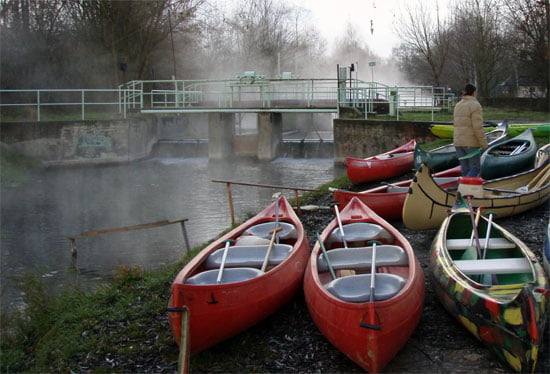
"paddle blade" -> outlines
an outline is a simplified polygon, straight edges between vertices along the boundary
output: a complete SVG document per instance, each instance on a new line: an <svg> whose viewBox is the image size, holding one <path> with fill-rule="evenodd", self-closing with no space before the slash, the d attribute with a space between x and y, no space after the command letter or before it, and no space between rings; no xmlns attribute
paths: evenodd
<svg viewBox="0 0 550 374"><path fill-rule="evenodd" d="M456 197L455 204L451 207L451 212L456 213L468 213L470 212L470 208L468 204L464 199L461 193L459 192L458 192Z"/></svg>
<svg viewBox="0 0 550 374"><path fill-rule="evenodd" d="M462 160L468 159L477 155L481 152L481 148L479 148L475 150L457 159Z"/></svg>

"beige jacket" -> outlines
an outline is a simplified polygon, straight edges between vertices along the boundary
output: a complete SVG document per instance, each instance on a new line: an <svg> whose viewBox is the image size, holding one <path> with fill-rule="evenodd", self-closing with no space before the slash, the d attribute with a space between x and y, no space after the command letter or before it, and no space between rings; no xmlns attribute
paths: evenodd
<svg viewBox="0 0 550 374"><path fill-rule="evenodd" d="M474 96L464 95L462 99L456 105L454 109L454 146L471 147L479 147L483 149L487 149L488 145L486 136L483 130L483 119L482 108L479 102Z"/></svg>

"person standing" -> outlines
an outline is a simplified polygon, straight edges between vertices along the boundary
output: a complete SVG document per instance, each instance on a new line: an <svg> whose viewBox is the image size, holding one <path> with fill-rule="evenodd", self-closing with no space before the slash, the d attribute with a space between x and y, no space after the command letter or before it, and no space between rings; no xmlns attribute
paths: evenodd
<svg viewBox="0 0 550 374"><path fill-rule="evenodd" d="M478 177L482 169L480 164L482 151L488 149L488 142L483 127L483 117L481 104L477 101L477 91L475 86L471 84L466 84L462 98L456 105L454 109L454 131L453 140L457 155L460 163L462 176L474 177ZM459 159L464 156L480 149L478 153L470 157L463 159Z"/></svg>

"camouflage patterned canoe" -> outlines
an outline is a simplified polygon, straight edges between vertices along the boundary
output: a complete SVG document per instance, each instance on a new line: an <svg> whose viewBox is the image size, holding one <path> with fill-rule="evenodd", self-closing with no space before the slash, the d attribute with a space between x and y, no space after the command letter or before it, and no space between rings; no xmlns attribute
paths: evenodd
<svg viewBox="0 0 550 374"><path fill-rule="evenodd" d="M429 268L429 273L437 295L446 310L451 314L503 361L518 372L534 372L548 314L549 286L542 267L535 255L526 245L499 225L492 223L488 243L488 248L484 251L488 219L483 216L478 225L480 252L476 247L476 240L471 246L472 220L470 214L465 212L455 212L445 219L432 245Z"/></svg>

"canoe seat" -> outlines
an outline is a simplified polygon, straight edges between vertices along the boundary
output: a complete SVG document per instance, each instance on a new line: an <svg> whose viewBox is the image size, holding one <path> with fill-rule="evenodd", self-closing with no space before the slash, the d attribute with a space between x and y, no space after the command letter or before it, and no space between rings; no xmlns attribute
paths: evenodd
<svg viewBox="0 0 550 374"><path fill-rule="evenodd" d="M253 246L230 246L228 249L225 265L226 268L237 267L255 267L260 268L262 265L269 245L257 245ZM270 254L268 264L273 266L281 263L288 255L292 249L292 245L282 244L274 244ZM221 265L223 256L224 248L219 248L208 256L204 263L205 269L218 269Z"/></svg>
<svg viewBox="0 0 550 374"><path fill-rule="evenodd" d="M240 267L242 268L228 268L223 271L221 282L220 284L232 283L244 281L251 279L264 274L261 270L254 268ZM219 272L218 268L214 270L209 270L201 272L185 280L184 284L201 285L210 285L217 284L217 279Z"/></svg>
<svg viewBox="0 0 550 374"><path fill-rule="evenodd" d="M413 153L413 151L408 151L406 152L394 153L386 155L377 156L376 159L385 159L392 158L401 157L409 155Z"/></svg>
<svg viewBox="0 0 550 374"><path fill-rule="evenodd" d="M360 241L378 240L390 242L393 242L394 238L387 230L378 224L362 222L352 223L343 225L344 234L347 242ZM331 232L326 241L327 245L329 245L334 242L342 242L342 238L339 227L337 227Z"/></svg>
<svg viewBox="0 0 550 374"><path fill-rule="evenodd" d="M367 247L345 248L330 249L327 253L331 264L334 269L368 269L371 267L372 251L372 246ZM408 258L404 249L398 246L392 245L378 245L376 253L376 266L382 266L399 265L404 266L408 265ZM319 271L328 271L328 267L323 254L319 254L317 263Z"/></svg>
<svg viewBox="0 0 550 374"><path fill-rule="evenodd" d="M409 186L403 187L405 186L388 186L388 187L386 190L387 193L399 193L408 192L409 188Z"/></svg>
<svg viewBox="0 0 550 374"><path fill-rule="evenodd" d="M371 274L362 274L360 275L353 275L335 279L325 285L328 292L345 302L361 303L370 301L370 290ZM379 273L375 275L375 301L380 301L389 299L396 296L406 283L406 280L398 275L385 273Z"/></svg>
<svg viewBox="0 0 550 374"><path fill-rule="evenodd" d="M504 238L490 238L489 240L488 249L504 249L515 248L516 246L514 243ZM447 239L446 244L448 250L462 250L470 246L470 239ZM479 238L479 242L482 249L485 245L485 238Z"/></svg>
<svg viewBox="0 0 550 374"><path fill-rule="evenodd" d="M245 235L253 235L267 239L271 239L272 234L269 233L277 227L283 228L276 236L281 240L298 239L298 234L295 225L285 222L278 222L278 224L273 221L258 224L250 227L242 233Z"/></svg>
<svg viewBox="0 0 550 374"><path fill-rule="evenodd" d="M506 274L527 273L531 273L531 267L529 261L525 258L501 258L499 259L469 260L456 260L455 263L458 269L466 275L473 274Z"/></svg>

